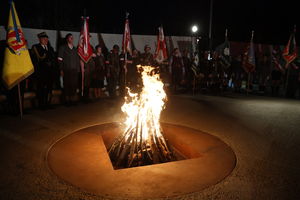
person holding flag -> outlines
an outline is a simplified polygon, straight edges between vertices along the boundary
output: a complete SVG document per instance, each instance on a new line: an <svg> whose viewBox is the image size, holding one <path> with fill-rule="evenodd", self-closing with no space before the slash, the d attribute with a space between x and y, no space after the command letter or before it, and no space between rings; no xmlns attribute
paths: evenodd
<svg viewBox="0 0 300 200"><path fill-rule="evenodd" d="M89 32L89 26L88 21L89 23L89 17L82 17L83 22L82 27L80 34L77 50L78 54L81 59L80 58L81 74L81 97L82 95L84 101L88 103L89 97L89 91L92 78L92 75L95 69L95 63L93 59L91 59L93 55L95 58L95 54L93 53L93 49L90 43L90 40L91 36Z"/></svg>
<svg viewBox="0 0 300 200"><path fill-rule="evenodd" d="M251 38L250 42L244 54L243 61L242 65L245 71L248 75L247 88L247 94L248 94L250 87L251 72L252 74L255 70L256 65L255 54L253 40L254 35L254 31L252 31Z"/></svg>
<svg viewBox="0 0 300 200"><path fill-rule="evenodd" d="M4 57L2 76L3 81L7 89L11 89L18 84L19 104L21 119L23 114L23 110L20 87L20 82L25 79L29 76L34 72L34 68L31 60L24 35L21 26L15 7L14 2L11 0L10 3L10 9L7 30L7 46L5 50Z"/></svg>

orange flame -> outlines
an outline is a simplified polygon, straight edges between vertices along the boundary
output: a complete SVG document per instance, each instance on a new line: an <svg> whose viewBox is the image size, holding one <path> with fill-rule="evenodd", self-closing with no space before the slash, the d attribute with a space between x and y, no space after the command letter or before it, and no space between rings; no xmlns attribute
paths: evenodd
<svg viewBox="0 0 300 200"><path fill-rule="evenodd" d="M143 86L142 90L140 94L130 92L128 89L128 97L125 98L125 102L121 109L126 115L125 125L126 127L124 132L126 139L129 137L129 133L133 131L141 134L137 134L137 140L145 142L152 136L154 136L150 138L158 138L162 137L161 129L159 121L160 121L160 116L162 109L164 109L165 102L167 98L166 94L163 88L164 85L160 78L159 74L155 73L155 68L150 66L144 66L138 65L137 68L142 71L141 75L142 75Z"/></svg>

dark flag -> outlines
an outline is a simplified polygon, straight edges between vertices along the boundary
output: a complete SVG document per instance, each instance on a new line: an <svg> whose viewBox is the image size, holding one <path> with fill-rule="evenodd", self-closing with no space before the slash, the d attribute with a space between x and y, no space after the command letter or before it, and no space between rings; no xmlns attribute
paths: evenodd
<svg viewBox="0 0 300 200"><path fill-rule="evenodd" d="M108 48L106 46L103 38L101 33L97 33L98 42L98 46L99 44L102 50L103 55L104 53L104 55L106 59L109 52Z"/></svg>
<svg viewBox="0 0 300 200"><path fill-rule="evenodd" d="M130 35L131 45L131 49L133 50L137 49L136 48L132 35Z"/></svg>
<svg viewBox="0 0 300 200"><path fill-rule="evenodd" d="M296 26L295 25L293 33L291 34L288 42L283 51L283 53L282 55L286 62L286 68L287 68L289 64L295 60L297 56L297 49L295 35L296 30Z"/></svg>
<svg viewBox="0 0 300 200"><path fill-rule="evenodd" d="M279 59L277 58L279 57L277 52L278 51L274 50L272 52L272 56L271 54L272 61L275 67L276 68L280 71L284 72L284 69L280 63Z"/></svg>
<svg viewBox="0 0 300 200"><path fill-rule="evenodd" d="M255 54L253 40L254 35L254 31L252 31L252 34L250 42L244 54L243 61L243 66L244 70L248 73L254 72L255 70Z"/></svg>
<svg viewBox="0 0 300 200"><path fill-rule="evenodd" d="M229 66L230 68L231 63L230 48L230 44L228 40L227 34L227 30L226 28L225 35L225 39L224 43L223 43L216 48L216 52L218 53L220 61L220 63L223 67L227 69Z"/></svg>

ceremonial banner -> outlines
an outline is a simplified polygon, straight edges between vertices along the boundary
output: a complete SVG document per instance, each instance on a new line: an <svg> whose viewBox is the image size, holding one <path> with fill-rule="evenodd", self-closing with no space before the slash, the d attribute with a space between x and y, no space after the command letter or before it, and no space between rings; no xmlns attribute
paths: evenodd
<svg viewBox="0 0 300 200"><path fill-rule="evenodd" d="M227 35L227 30L226 28L225 39L225 40L223 44L219 45L216 49L217 52L220 60L220 63L226 70L229 66L230 68L231 63L230 48L230 46Z"/></svg>
<svg viewBox="0 0 300 200"><path fill-rule="evenodd" d="M167 60L167 50L166 41L164 35L163 28L162 26L157 29L159 29L159 33L157 37L157 45L156 50L154 55L154 59L159 63L161 63L166 60Z"/></svg>
<svg viewBox="0 0 300 200"><path fill-rule="evenodd" d="M127 17L128 17L128 13L126 17L126 18L124 31L122 45L122 50L124 54L129 53L131 56L132 51L131 46L131 38L130 34L129 21Z"/></svg>
<svg viewBox="0 0 300 200"><path fill-rule="evenodd" d="M255 70L255 65L256 67L255 60L255 54L253 41L254 31L252 31L252 36L249 44L245 53L244 52L243 62L243 66L244 70L248 73L254 72Z"/></svg>
<svg viewBox="0 0 300 200"><path fill-rule="evenodd" d="M78 55L79 55L83 62L87 63L92 57L93 53L93 51L92 47L90 43L90 36L88 23L89 17L82 17L83 23L80 34L78 46L77 52L78 50Z"/></svg>
<svg viewBox="0 0 300 200"><path fill-rule="evenodd" d="M24 36L18 16L15 9L14 3L12 0L10 3L10 9L8 22L7 33L7 43L8 47L6 47L4 55L4 59L3 68L2 78L7 88L10 89L26 78L35 71L29 54Z"/></svg>
<svg viewBox="0 0 300 200"><path fill-rule="evenodd" d="M291 35L288 42L283 51L282 55L285 60L287 63L286 67L288 67L288 63L289 64L294 61L297 57L297 49L295 36L296 28L295 28L293 33Z"/></svg>

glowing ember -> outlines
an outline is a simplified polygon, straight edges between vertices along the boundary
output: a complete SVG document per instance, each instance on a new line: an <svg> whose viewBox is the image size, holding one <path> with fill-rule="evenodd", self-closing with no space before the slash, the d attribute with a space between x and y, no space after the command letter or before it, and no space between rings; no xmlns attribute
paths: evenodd
<svg viewBox="0 0 300 200"><path fill-rule="evenodd" d="M166 99L166 94L163 88L163 84L159 76L155 71L155 68L150 66L137 66L142 73L143 88L140 94L128 92L128 96L125 98L125 102L121 109L127 116L125 123L126 128L123 134L114 142L109 151L111 159L116 167L128 167L144 165L156 163L168 162L174 159L173 155L170 150L165 140L162 135L159 121L160 119L160 114L164 106Z"/></svg>

